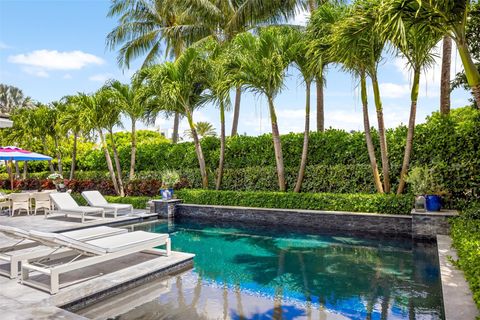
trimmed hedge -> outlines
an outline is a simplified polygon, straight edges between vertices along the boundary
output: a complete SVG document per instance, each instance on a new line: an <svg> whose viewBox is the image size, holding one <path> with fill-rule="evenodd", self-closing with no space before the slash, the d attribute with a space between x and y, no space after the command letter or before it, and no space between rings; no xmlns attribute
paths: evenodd
<svg viewBox="0 0 480 320"><path fill-rule="evenodd" d="M480 310L480 219L474 219L470 219L466 216L451 220L451 234L453 241L453 245L457 251L459 259L456 264L463 270L472 291L474 300ZM473 214L479 218L480 218L480 206L477 206L477 212Z"/></svg>
<svg viewBox="0 0 480 320"><path fill-rule="evenodd" d="M354 212L362 212L392 214L409 214L413 206L413 197L408 195L403 195L399 196L391 194L387 195L375 194L343 194L321 193L304 193L254 192L220 191L209 190L184 189L176 191L177 198L184 199L185 203L196 204L214 205L237 206L288 209L301 209Z"/></svg>

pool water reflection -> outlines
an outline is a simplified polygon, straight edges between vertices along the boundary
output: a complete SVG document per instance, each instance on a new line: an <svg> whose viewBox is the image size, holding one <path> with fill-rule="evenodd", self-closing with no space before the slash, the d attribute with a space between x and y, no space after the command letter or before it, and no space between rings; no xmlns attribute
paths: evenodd
<svg viewBox="0 0 480 320"><path fill-rule="evenodd" d="M155 223L136 228L161 233L170 233L174 250L195 253L194 269L164 280L163 284L166 289L148 301L116 317L118 319L443 319L442 296L436 247L434 243L415 242L408 238L395 239L376 236L358 236L256 227L254 228L236 224L201 224L186 220L169 223Z"/></svg>

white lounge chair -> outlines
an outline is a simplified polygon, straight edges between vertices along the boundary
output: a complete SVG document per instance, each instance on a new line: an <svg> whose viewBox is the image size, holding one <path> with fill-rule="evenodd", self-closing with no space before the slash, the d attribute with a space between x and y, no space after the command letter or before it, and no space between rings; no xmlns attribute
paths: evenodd
<svg viewBox="0 0 480 320"><path fill-rule="evenodd" d="M118 211L123 210L129 211L130 214L133 213L133 207L131 204L109 203L107 201L99 191L85 191L80 193L90 206L113 210L115 219L117 216Z"/></svg>
<svg viewBox="0 0 480 320"><path fill-rule="evenodd" d="M105 217L105 213L104 209L100 208L91 207L85 206L79 206L75 200L74 200L70 194L66 193L50 193L50 197L52 200L56 208L60 211L65 213L65 216L68 216L68 214L80 214L82 224L85 220L85 214L92 214L101 213L103 218Z"/></svg>
<svg viewBox="0 0 480 320"><path fill-rule="evenodd" d="M0 225L0 233L12 238L20 240L16 245L11 246L0 249L0 261L6 261L11 267L7 270L0 268L0 274L8 276L12 279L16 278L19 273L19 265L22 260L36 259L41 258L46 256L58 258L61 256L69 255L73 254L71 250L63 248L56 250L52 255L52 248L42 245L30 237L29 231L13 227ZM107 227L102 226L60 233L64 236L80 241L87 241L128 232L126 229Z"/></svg>
<svg viewBox="0 0 480 320"><path fill-rule="evenodd" d="M30 236L36 240L53 248L65 247L76 252L68 262L51 260L45 262L41 261L22 261L21 270L21 283L29 285L47 291L53 294L57 293L60 288L74 283L67 283L60 286L59 279L60 275L70 271L78 270L93 265L106 262L124 256L144 251L156 254L165 254L165 250L153 249L161 245L166 245L166 256L170 255L171 249L170 239L168 234L163 234L151 233L143 231L135 231L94 240L82 242L60 234L34 231L30 231ZM50 277L50 281L49 286L30 278L31 272L43 274ZM73 282L76 283L87 279L83 279Z"/></svg>

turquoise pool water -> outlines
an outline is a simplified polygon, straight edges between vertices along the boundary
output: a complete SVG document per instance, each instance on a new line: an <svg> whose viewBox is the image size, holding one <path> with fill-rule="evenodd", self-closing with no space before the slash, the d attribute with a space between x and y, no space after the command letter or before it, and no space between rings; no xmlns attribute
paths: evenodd
<svg viewBox="0 0 480 320"><path fill-rule="evenodd" d="M408 238L390 238L378 236L355 236L347 234L331 234L303 230L279 229L263 227L248 227L236 224L201 224L190 221L178 221L174 223L156 223L136 228L161 233L170 233L174 250L195 253L194 269L166 279L164 290L152 299L117 317L117 319L443 319L442 297L438 263L435 243L415 242Z"/></svg>

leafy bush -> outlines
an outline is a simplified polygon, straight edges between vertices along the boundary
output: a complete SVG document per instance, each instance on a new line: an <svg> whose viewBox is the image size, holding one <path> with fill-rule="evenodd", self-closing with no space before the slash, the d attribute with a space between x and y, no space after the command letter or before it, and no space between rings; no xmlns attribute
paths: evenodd
<svg viewBox="0 0 480 320"><path fill-rule="evenodd" d="M394 195L368 194L343 194L321 193L291 193L269 192L245 192L183 189L176 192L178 198L183 199L186 203L212 205L238 206L271 208L292 209L302 209L336 211L363 212L393 214L409 214L413 205L413 196L405 195L398 196Z"/></svg>
<svg viewBox="0 0 480 320"><path fill-rule="evenodd" d="M457 251L459 259L456 264L464 271L467 280L473 293L474 300L480 309L480 219L479 210L480 206L477 204L475 207L476 214L474 216L478 219L470 219L466 216L459 218L453 220L451 224L451 233L453 241L453 245Z"/></svg>

